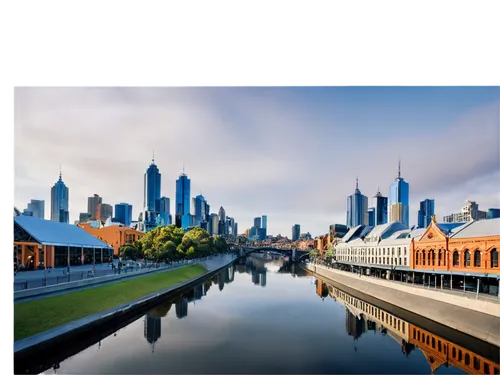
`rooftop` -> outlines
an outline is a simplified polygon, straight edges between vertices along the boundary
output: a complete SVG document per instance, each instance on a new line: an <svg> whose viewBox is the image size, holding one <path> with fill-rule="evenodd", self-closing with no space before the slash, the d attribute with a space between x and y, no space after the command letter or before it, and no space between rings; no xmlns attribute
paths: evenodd
<svg viewBox="0 0 500 375"><path fill-rule="evenodd" d="M464 238L477 237L496 236L500 236L500 218L496 218L492 219L488 219L469 222L455 229L451 234L450 238Z"/></svg>
<svg viewBox="0 0 500 375"><path fill-rule="evenodd" d="M89 234L85 230L74 225L36 218L37 217L25 216L14 216L14 222L19 228L23 230L39 243L43 245L82 247L110 248L112 247Z"/></svg>

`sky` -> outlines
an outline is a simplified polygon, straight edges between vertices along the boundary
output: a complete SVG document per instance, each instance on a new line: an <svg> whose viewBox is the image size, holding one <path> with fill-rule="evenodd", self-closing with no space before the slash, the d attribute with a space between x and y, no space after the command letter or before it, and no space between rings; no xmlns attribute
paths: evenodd
<svg viewBox="0 0 500 375"><path fill-rule="evenodd" d="M300 224L302 233L309 232L314 236L327 233L329 224L346 223L346 199L354 190L357 177L360 191L369 198L369 205L378 188L387 197L390 185L397 176L398 161L400 157L402 177L410 184L410 225L417 224L417 213L420 201L427 198L434 199L438 222L445 215L460 211L466 200L475 200L483 211L500 205L500 87L293 87L271 88L252 87L202 88L39 88L17 87L15 91L14 170L15 176L14 205L22 211L31 199L45 199L45 218L50 220L50 189L58 179L61 165L63 182L69 187L70 222L78 221L79 213L87 211L87 198L96 193L103 197L103 202L113 205L124 201L133 205L133 219L136 220L143 207L144 174L151 162L153 153L162 178L162 195L171 198L171 212L175 206L175 182L183 168L190 179L192 198L202 192L215 213L223 205L227 215L235 218L240 233L252 226L254 217L268 215L268 234L291 236L292 225Z"/></svg>

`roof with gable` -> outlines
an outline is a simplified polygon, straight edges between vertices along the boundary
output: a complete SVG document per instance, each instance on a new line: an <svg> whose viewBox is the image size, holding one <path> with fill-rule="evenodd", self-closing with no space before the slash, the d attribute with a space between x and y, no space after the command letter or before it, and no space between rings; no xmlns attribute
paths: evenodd
<svg viewBox="0 0 500 375"><path fill-rule="evenodd" d="M479 237L496 236L500 236L500 218L496 218L492 219L487 219L469 222L455 229L450 238L464 238Z"/></svg>
<svg viewBox="0 0 500 375"><path fill-rule="evenodd" d="M357 226L349 229L349 230L346 234L342 239L342 242L347 242L356 237L360 237L359 236L361 232L365 227L364 225L359 225Z"/></svg>
<svg viewBox="0 0 500 375"><path fill-rule="evenodd" d="M388 238L397 231L408 229L406 225L401 223L398 221L394 221L392 222L375 226L371 232L366 236L368 240L373 240L377 238L384 239Z"/></svg>
<svg viewBox="0 0 500 375"><path fill-rule="evenodd" d="M94 237L78 226L33 217L20 215L14 217L14 224L18 226L32 237L39 243L43 245L79 247L113 248L112 247Z"/></svg>

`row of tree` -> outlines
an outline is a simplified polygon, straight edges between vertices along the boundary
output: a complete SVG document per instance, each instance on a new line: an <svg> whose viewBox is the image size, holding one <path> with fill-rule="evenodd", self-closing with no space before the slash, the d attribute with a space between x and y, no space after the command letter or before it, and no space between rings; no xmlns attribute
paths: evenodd
<svg viewBox="0 0 500 375"><path fill-rule="evenodd" d="M206 230L196 227L187 232L173 225L164 226L158 227L148 232L138 241L134 244L129 244L121 246L119 250L121 257L134 260L141 259L145 259L155 261L175 261L183 259L190 259L204 257L216 253L222 253L229 250L229 246L222 236L211 237Z"/></svg>
<svg viewBox="0 0 500 375"><path fill-rule="evenodd" d="M318 249L311 250L309 254L309 257L312 259L318 258L327 262L331 262L333 260L334 256L334 250L331 248L326 249L323 254L322 256L320 252Z"/></svg>

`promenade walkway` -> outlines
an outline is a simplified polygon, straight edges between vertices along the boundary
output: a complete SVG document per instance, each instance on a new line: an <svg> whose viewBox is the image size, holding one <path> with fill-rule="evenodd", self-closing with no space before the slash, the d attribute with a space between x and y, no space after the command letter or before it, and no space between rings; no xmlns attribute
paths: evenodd
<svg viewBox="0 0 500 375"><path fill-rule="evenodd" d="M348 272L331 269L323 265L307 264L308 269L332 281L366 294L378 299L425 317L431 320L495 345L500 347L500 305L490 302L473 300L440 293L434 293L405 285L401 285L367 276L360 276Z"/></svg>
<svg viewBox="0 0 500 375"><path fill-rule="evenodd" d="M236 258L235 254L228 253L182 262L177 262L171 265L163 265L157 268L152 268L144 267L136 271L117 273L110 273L100 277L96 277L91 280L92 284L74 286L69 282L57 284L56 290L50 291L48 289L54 289L53 285L49 285L42 287L30 289L33 292L38 292L39 294L18 297L17 294L24 294L23 290L17 292L14 296L14 304L60 295L93 288L114 283L139 277L159 272L164 272L195 264L202 264L209 272L214 269L219 268L221 264L226 264Z"/></svg>
<svg viewBox="0 0 500 375"><path fill-rule="evenodd" d="M168 293L176 291L178 289L191 284L197 280L206 277L207 273L191 280L188 280L142 297L111 309L94 314L29 337L14 342L14 353L17 354L21 352L34 350L38 347L54 340L60 340L63 336L65 337L79 331L93 327L129 313L133 309L150 304L161 298ZM224 254L205 259L202 263L209 273L221 269L229 264L236 258L235 254Z"/></svg>

